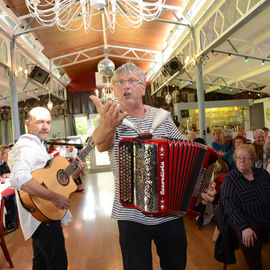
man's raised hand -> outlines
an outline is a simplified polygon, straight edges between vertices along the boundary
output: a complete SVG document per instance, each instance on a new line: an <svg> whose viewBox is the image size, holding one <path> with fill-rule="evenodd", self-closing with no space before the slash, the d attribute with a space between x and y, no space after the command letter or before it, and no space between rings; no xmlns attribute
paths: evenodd
<svg viewBox="0 0 270 270"><path fill-rule="evenodd" d="M95 105L97 110L100 114L100 125L101 125L105 128L109 128L114 130L120 125L127 114L126 112L121 113L120 110L119 105L115 102L110 100L105 103L105 105L103 105L99 98L97 96L91 95L90 98L93 102Z"/></svg>

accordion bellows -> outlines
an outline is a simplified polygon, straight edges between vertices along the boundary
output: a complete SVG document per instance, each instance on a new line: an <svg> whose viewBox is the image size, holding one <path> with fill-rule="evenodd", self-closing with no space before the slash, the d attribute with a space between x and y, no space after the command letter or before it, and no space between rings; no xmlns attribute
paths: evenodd
<svg viewBox="0 0 270 270"><path fill-rule="evenodd" d="M215 162L217 158L217 152L211 148L202 144L179 140L169 139L157 139L125 138L120 141L119 146L119 175L120 201L123 206L128 207L137 208L146 214L155 215L162 215L177 214L182 212L186 212L188 208L193 207L200 202L200 193L208 184L211 178Z"/></svg>

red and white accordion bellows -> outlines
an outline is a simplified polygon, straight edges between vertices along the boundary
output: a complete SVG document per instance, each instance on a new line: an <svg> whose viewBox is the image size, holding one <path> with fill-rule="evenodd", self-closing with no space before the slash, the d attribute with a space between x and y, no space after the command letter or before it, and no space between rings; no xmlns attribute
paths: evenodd
<svg viewBox="0 0 270 270"><path fill-rule="evenodd" d="M122 205L126 207L137 208L146 214L155 215L160 215L177 214L185 211L189 208L197 205L200 201L199 195L201 190L207 186L211 178L215 162L217 158L217 152L210 147L200 144L187 141L168 139L155 139L125 138L120 141L119 146L119 167L120 201Z"/></svg>

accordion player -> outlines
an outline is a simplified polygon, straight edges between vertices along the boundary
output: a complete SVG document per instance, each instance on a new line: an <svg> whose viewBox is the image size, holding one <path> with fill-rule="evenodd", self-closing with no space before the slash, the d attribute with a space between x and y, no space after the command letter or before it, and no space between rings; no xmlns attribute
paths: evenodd
<svg viewBox="0 0 270 270"><path fill-rule="evenodd" d="M198 205L201 200L199 195L208 184L211 178L215 162L218 156L216 151L209 147L201 144L187 141L164 138L152 138L150 135L145 137L129 138L122 139L119 144L119 166L120 202L125 207L137 208L144 213L155 216L162 215L179 214L187 211L188 208Z"/></svg>

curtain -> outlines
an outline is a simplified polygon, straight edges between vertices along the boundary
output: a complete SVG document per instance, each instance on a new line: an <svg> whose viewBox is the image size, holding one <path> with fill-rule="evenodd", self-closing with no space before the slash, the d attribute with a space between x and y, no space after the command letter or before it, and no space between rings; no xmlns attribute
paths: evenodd
<svg viewBox="0 0 270 270"><path fill-rule="evenodd" d="M61 116L52 116L51 129L49 137L56 138L65 138L67 134L66 133L65 116L63 115L59 115Z"/></svg>
<svg viewBox="0 0 270 270"><path fill-rule="evenodd" d="M0 123L0 144L8 145L12 143L12 124L11 120L1 120Z"/></svg>
<svg viewBox="0 0 270 270"><path fill-rule="evenodd" d="M19 119L20 131L20 133L21 135L26 133L25 123L25 119Z"/></svg>
<svg viewBox="0 0 270 270"><path fill-rule="evenodd" d="M74 115L68 115L66 118L66 125L68 132L68 134L66 135L71 136L76 136L77 134L76 126L75 117Z"/></svg>
<svg viewBox="0 0 270 270"><path fill-rule="evenodd" d="M80 92L74 93L68 92L67 95L67 99L68 113L71 114L90 114L95 113L97 112L95 106L91 100L90 101L89 97L91 93L87 92Z"/></svg>

